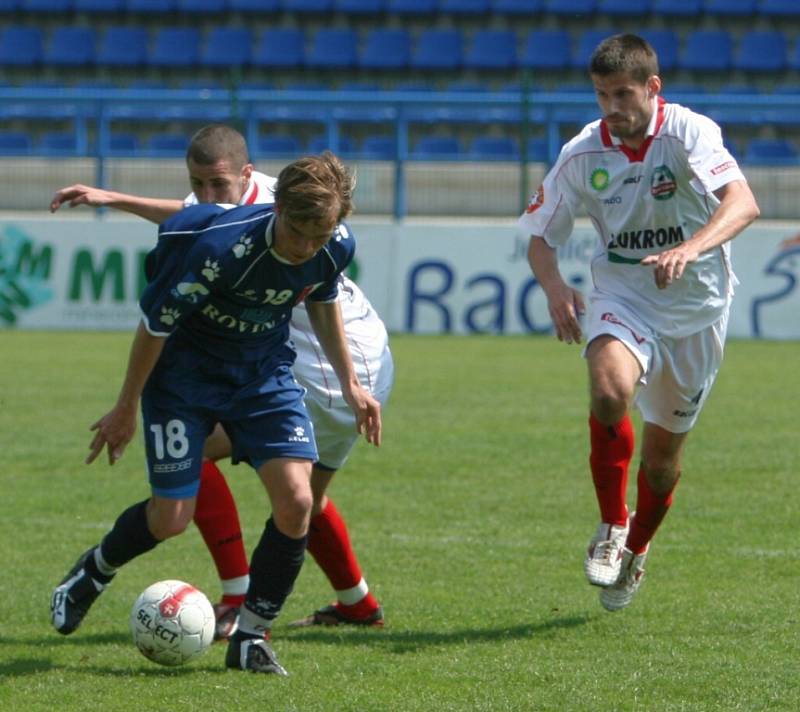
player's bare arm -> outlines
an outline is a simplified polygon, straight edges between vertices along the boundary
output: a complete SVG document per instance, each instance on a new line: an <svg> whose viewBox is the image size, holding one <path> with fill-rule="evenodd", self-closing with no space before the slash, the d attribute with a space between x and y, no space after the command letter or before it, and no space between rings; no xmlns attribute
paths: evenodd
<svg viewBox="0 0 800 712"><path fill-rule="evenodd" d="M158 224L162 223L169 217L183 208L183 203L179 200L149 198L107 190L81 184L76 184L61 189L55 193L50 204L51 213L57 211L62 205L67 204L72 208L83 205L90 207L107 207L128 212Z"/></svg>
<svg viewBox="0 0 800 712"><path fill-rule="evenodd" d="M309 319L316 335L341 384L343 396L355 414L358 432L364 434L368 441L379 447L381 440L381 405L360 383L355 373L347 344L339 305L335 302L326 303L309 301L306 304Z"/></svg>
<svg viewBox="0 0 800 712"><path fill-rule="evenodd" d="M90 430L96 432L89 446L90 452L86 459L87 464L91 464L106 447L109 463L112 465L121 458L127 445L135 435L140 397L149 376L158 360L166 338L150 335L142 321L136 331L131 350L125 379L116 403L110 411L91 426Z"/></svg>
<svg viewBox="0 0 800 712"><path fill-rule="evenodd" d="M582 334L578 317L584 313L585 305L581 294L563 281L558 266L556 250L550 247L542 237L534 235L529 242L528 259L533 272L545 292L548 302L548 308L558 339L568 344L581 342Z"/></svg>
<svg viewBox="0 0 800 712"><path fill-rule="evenodd" d="M656 285L662 290L683 275L686 265L697 260L700 255L719 246L732 239L757 218L760 212L752 192L746 182L738 180L727 184L715 192L720 204L707 224L689 239L676 247L656 255L650 255L642 260L642 265L653 265Z"/></svg>

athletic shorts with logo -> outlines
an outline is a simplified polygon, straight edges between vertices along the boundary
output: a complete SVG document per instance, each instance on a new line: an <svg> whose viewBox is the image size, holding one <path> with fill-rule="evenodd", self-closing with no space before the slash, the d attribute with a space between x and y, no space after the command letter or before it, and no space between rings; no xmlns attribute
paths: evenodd
<svg viewBox="0 0 800 712"><path fill-rule="evenodd" d="M246 461L257 469L267 460L282 457L317 461L313 426L303 401L305 391L296 381L291 370L295 352L288 346L262 361L231 363L181 344L180 337L168 340L143 392L142 407L147 464L152 492L158 496L176 499L194 497L198 492L204 442L217 422L221 423L232 443L232 462Z"/></svg>
<svg viewBox="0 0 800 712"><path fill-rule="evenodd" d="M635 402L645 421L659 426L670 432L681 433L689 431L695 424L713 384L722 361L729 311L725 310L721 317L705 329L681 338L666 337L655 333L630 309L621 303L607 298L594 298L590 304L586 344L590 343L599 336L610 335L624 344L640 364L642 371Z"/></svg>

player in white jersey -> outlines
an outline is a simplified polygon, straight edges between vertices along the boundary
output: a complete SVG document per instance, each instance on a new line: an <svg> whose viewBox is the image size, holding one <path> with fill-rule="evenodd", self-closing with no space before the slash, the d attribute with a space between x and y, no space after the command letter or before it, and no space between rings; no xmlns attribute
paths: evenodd
<svg viewBox="0 0 800 712"><path fill-rule="evenodd" d="M349 539L347 526L326 491L335 472L344 464L358 437L352 412L343 400L340 385L309 324L304 303L294 307L289 331L298 356L292 369L298 382L307 390L305 401L313 422L320 459L313 467L311 484L314 497L307 548L327 576L336 593L337 600L294 625L337 624L383 625L383 611L366 583ZM210 125L195 133L187 152L187 167L193 192L182 201L145 198L76 184L56 192L50 207L54 212L61 204L114 207L159 223L186 206L202 203L224 203L237 204L272 203L276 179L254 170L248 158L245 140L238 131L224 125ZM215 607L218 621L217 637L226 637L234 630L237 613L249 583L249 568L236 507L227 482L215 462L230 455L230 442L219 426L207 443L195 516L195 521L214 559L222 583L223 597ZM393 381L393 365L386 328L359 287L344 276L339 281L339 303L350 353L360 382L385 406Z"/></svg>
<svg viewBox="0 0 800 712"><path fill-rule="evenodd" d="M593 258L585 352L590 379L590 464L602 520L587 552L583 568L590 583L600 586L601 605L612 612L628 605L642 581L649 544L668 509L680 475L683 444L708 395L721 362L734 280L729 259L729 242L760 214L740 169L723 144L719 128L710 119L662 100L657 58L651 46L636 35L618 35L601 42L591 58L590 73L603 118L588 125L566 145L518 223L531 237L528 261L546 294L557 338L570 344L583 339L579 317L584 313L584 298L560 276L556 250L569 239L576 213L583 207L600 237ZM634 402L644 419L635 513L629 516L626 504L627 471L634 452L634 435L628 412Z"/></svg>

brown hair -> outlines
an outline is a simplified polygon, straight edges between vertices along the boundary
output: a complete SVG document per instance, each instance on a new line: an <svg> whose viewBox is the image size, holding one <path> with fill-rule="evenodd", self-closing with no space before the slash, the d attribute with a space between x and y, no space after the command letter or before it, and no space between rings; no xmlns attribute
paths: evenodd
<svg viewBox="0 0 800 712"><path fill-rule="evenodd" d="M187 163L189 159L200 165L209 166L221 160L228 160L233 170L238 172L250 162L246 142L241 133L234 129L223 124L210 124L198 130L192 137L186 155Z"/></svg>
<svg viewBox="0 0 800 712"><path fill-rule="evenodd" d="M617 34L602 41L594 51L591 58L589 68L590 74L603 77L615 74L627 74L643 85L650 77L659 73L658 59L655 51L647 41L637 35L629 34Z"/></svg>
<svg viewBox="0 0 800 712"><path fill-rule="evenodd" d="M331 151L325 151L321 154L303 157L284 167L279 174L275 192L275 202L278 210L292 220L299 222L320 222L333 217L339 222L350 214L353 208L352 198L355 185L355 176Z"/></svg>

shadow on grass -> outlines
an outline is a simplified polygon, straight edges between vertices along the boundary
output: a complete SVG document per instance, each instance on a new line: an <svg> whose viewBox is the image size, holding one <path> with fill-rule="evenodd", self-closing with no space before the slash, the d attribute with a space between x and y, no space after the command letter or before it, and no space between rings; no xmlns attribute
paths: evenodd
<svg viewBox="0 0 800 712"><path fill-rule="evenodd" d="M478 629L474 628L448 631L431 631L401 630L395 631L388 627L384 629L374 628L334 628L316 627L298 630L286 629L276 629L273 640L281 639L340 645L344 644L359 645L366 644L385 647L396 653L409 653L426 647L465 643L477 644L537 637L584 625L590 620L591 616L571 616L552 619L544 622L497 628Z"/></svg>
<svg viewBox="0 0 800 712"><path fill-rule="evenodd" d="M0 663L0 679L14 677L19 678L28 675L35 675L55 671L77 675L102 675L112 677L129 678L133 677L158 678L171 678L202 673L226 673L225 669L217 665L207 666L192 664L175 667L160 667L156 665L143 668L138 667L134 668L115 667L110 665L89 665L82 661L72 664L58 664L46 659L34 659L26 658Z"/></svg>
<svg viewBox="0 0 800 712"><path fill-rule="evenodd" d="M350 628L329 628L319 627L297 630L282 628L276 630L273 640L304 641L334 645L378 646L396 654L409 654L424 648L466 643L475 644L488 644L504 641L548 636L569 629L584 625L591 620L591 616L572 616L552 619L544 622L485 629L470 628L448 631L427 631ZM73 664L57 664L48 659L38 658L21 658L0 663L0 678L40 674L56 670L64 672L105 675L115 677L141 676L159 678L191 675L199 672L208 673L226 672L218 667L193 664L176 667L161 667L129 668L88 664L85 658ZM39 649L50 647L54 644L83 646L128 643L130 638L124 633L83 634L75 637L12 638L0 637L0 645L28 646Z"/></svg>

